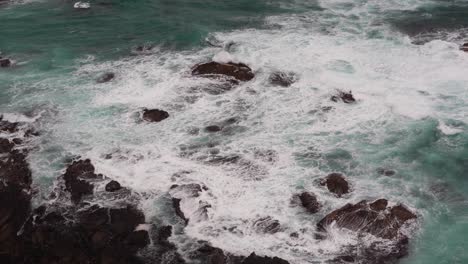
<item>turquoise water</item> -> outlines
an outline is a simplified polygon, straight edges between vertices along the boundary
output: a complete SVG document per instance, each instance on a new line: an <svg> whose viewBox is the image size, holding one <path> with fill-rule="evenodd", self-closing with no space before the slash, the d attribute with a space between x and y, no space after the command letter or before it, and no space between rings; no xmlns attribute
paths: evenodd
<svg viewBox="0 0 468 264"><path fill-rule="evenodd" d="M468 39L468 7L465 1L396 0L390 1L251 1L238 0L224 1L156 0L134 1L92 1L90 10L75 10L72 2L46 0L0 5L0 53L15 60L16 66L0 70L0 110L8 119L34 121L41 133L30 159L34 177L44 196L69 159L78 155L91 158L98 171L146 195L142 206L149 216L165 218L155 202L174 184L172 175L181 171L192 171L181 182L202 182L210 188L213 196L206 198L213 207L208 221L188 224L184 234L175 235L174 242L181 245L192 239L208 240L214 245L236 254L256 253L279 256L293 263L307 263L326 260L350 241L345 237L335 244L317 243L311 234L291 243L288 233L304 228L310 231L321 216L345 203L368 199L385 198L408 205L420 215L419 227L413 234L410 254L401 263L468 263L468 135L468 54L458 51L458 46ZM197 88L212 85L210 81L191 78L188 73L194 64L209 60L224 49L208 45L206 39L221 46L233 43L227 51L235 58L250 65L256 73L256 79L222 95L210 95ZM354 192L344 200L332 197L315 184L316 180L331 171L341 171L351 179ZM324 211L313 217L303 215L288 206L291 195L303 188L316 192L324 204ZM249 223L263 215L274 215L287 229L278 236L261 235L251 230ZM238 166L212 166L201 161L215 149L224 155L237 154L251 162ZM191 134L186 131L224 120L234 116L240 121L223 135ZM137 112L144 107L159 107L168 111L172 117L159 124L143 124L138 122ZM300 80L287 90L267 84L268 75L275 70L294 71ZM359 102L351 106L331 103L328 99L337 89L352 90ZM276 163L265 162L254 155L257 149L274 150L278 155ZM98 85L95 81L103 72L116 72L116 80ZM376 170L383 167L395 170L396 174L391 177L380 176ZM135 48L142 45L153 46L152 50L144 54L135 53ZM243 235L233 235L225 229L231 226L237 226ZM195 150L190 156L181 154L188 147ZM330 112L320 112L323 106L334 106ZM118 153L111 159L105 159L107 153ZM202 147L211 142L215 147Z"/></svg>

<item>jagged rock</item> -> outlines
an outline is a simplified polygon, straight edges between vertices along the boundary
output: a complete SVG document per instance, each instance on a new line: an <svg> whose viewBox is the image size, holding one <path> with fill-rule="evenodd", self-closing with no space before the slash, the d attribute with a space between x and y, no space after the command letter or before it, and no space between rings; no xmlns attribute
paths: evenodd
<svg viewBox="0 0 468 264"><path fill-rule="evenodd" d="M253 253L250 255L242 261L242 264L289 264L289 262L280 258L276 257L270 258L272 257L266 257L268 256L262 257L258 256L254 253Z"/></svg>
<svg viewBox="0 0 468 264"><path fill-rule="evenodd" d="M345 103L353 103L356 101L351 91L347 92L339 91L337 95L332 96L331 99L334 103L335 102L341 101Z"/></svg>
<svg viewBox="0 0 468 264"><path fill-rule="evenodd" d="M318 231L324 233L330 224L335 223L339 227L348 229L360 233L367 233L383 239L368 243L360 243L348 249L343 255L338 257L331 261L331 263L344 263L348 262L359 263L394 263L399 259L407 255L409 241L407 236L401 232L401 228L411 220L415 219L418 217L402 205L398 205L391 207L388 206L388 201L384 199L379 199L369 204L364 200L354 205L348 204L341 208L332 212L323 218L317 225ZM322 235L317 238L323 238Z"/></svg>
<svg viewBox="0 0 468 264"><path fill-rule="evenodd" d="M142 116L143 120L147 121L148 122L159 122L169 117L169 113L163 110L157 109L144 109L143 112Z"/></svg>
<svg viewBox="0 0 468 264"><path fill-rule="evenodd" d="M109 73L105 73L98 78L97 81L99 83L103 83L108 82L115 78L115 74L111 72L107 72Z"/></svg>
<svg viewBox="0 0 468 264"><path fill-rule="evenodd" d="M242 63L226 63L211 62L207 63L201 64L195 66L191 74L195 76L210 77L225 76L234 78L240 81L248 81L254 78L254 74L250 68L246 65Z"/></svg>
<svg viewBox="0 0 468 264"><path fill-rule="evenodd" d="M22 237L26 242L25 254L31 257L32 263L70 263L74 264L89 263L132 263L138 259L134 256L138 250L149 244L149 236L146 230L133 231L138 225L144 223L144 217L142 213L130 206L123 208L108 208L94 206L80 210L76 215L71 212L67 212L72 219L68 220L55 210L46 214L47 208L41 207L33 214L25 227ZM113 255L108 254L113 251Z"/></svg>
<svg viewBox="0 0 468 264"><path fill-rule="evenodd" d="M113 192L117 191L121 189L121 187L120 183L114 180L110 181L110 182L106 184L105 189L108 192Z"/></svg>
<svg viewBox="0 0 468 264"><path fill-rule="evenodd" d="M310 213L317 213L321 207L320 203L319 203L315 194L308 192L304 192L299 195L297 195L297 197L299 200L302 206Z"/></svg>
<svg viewBox="0 0 468 264"><path fill-rule="evenodd" d="M288 73L284 72L275 72L270 75L269 80L270 83L275 86L289 87L290 86L296 81L296 74L289 72Z"/></svg>
<svg viewBox="0 0 468 264"><path fill-rule="evenodd" d="M67 169L63 176L65 183L66 190L70 192L73 203L79 203L84 195L89 195L93 193L94 186L87 180L97 179L102 178L102 176L95 174L95 169L88 158L87 160L82 160L74 161Z"/></svg>
<svg viewBox="0 0 468 264"><path fill-rule="evenodd" d="M348 193L350 188L348 183L345 179L343 175L339 173L330 173L326 178L322 180L320 184L323 186L326 185L329 191L336 194L339 198L340 197L344 194Z"/></svg>
<svg viewBox="0 0 468 264"><path fill-rule="evenodd" d="M323 218L317 225L319 231L325 231L327 226L336 221L337 226L359 232L369 233L375 236L387 239L395 239L400 233L400 227L409 220L418 218L418 217L402 205L387 207L387 200L381 199L369 204L364 200L354 205L348 204L341 208L332 212Z"/></svg>

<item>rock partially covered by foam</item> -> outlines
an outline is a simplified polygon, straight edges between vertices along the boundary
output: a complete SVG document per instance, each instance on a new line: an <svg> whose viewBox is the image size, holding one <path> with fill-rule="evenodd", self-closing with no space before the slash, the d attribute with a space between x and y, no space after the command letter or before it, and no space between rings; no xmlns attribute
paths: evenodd
<svg viewBox="0 0 468 264"><path fill-rule="evenodd" d="M200 184L192 183L190 184L174 185L170 187L169 193L172 198L173 207L177 216L184 220L187 225L190 219L196 222L208 219L208 209L212 206L201 197L202 193L208 189Z"/></svg>
<svg viewBox="0 0 468 264"><path fill-rule="evenodd" d="M322 180L320 184L323 186L327 186L328 190L333 193L334 193L339 197L340 197L344 194L349 193L350 190L349 185L345 178L342 174L338 173L332 173Z"/></svg>
<svg viewBox="0 0 468 264"><path fill-rule="evenodd" d="M115 78L115 74L111 72L107 72L100 76L97 80L98 83L105 83L110 81Z"/></svg>
<svg viewBox="0 0 468 264"><path fill-rule="evenodd" d="M251 69L246 65L242 63L232 63L234 62L225 63L213 62L201 64L196 65L192 71L192 75L197 76L208 77L212 77L223 76L233 78L240 81L248 81L254 78L254 74Z"/></svg>
<svg viewBox="0 0 468 264"><path fill-rule="evenodd" d="M270 83L275 86L288 87L292 85L296 80L297 78L295 73L289 72L283 72L277 71L279 72L275 72L270 75L269 80Z"/></svg>
<svg viewBox="0 0 468 264"><path fill-rule="evenodd" d="M293 197L293 202L299 204L307 210L307 212L312 213L312 214L316 213L320 210L321 206L321 205L318 201L316 195L310 192L303 192L300 194L298 194Z"/></svg>
<svg viewBox="0 0 468 264"><path fill-rule="evenodd" d="M169 113L163 110L157 109L144 109L142 113L142 119L148 122L159 122L169 117Z"/></svg>
<svg viewBox="0 0 468 264"><path fill-rule="evenodd" d="M4 58L0 57L0 67L4 68L9 67L14 63L9 59L7 58Z"/></svg>
<svg viewBox="0 0 468 264"><path fill-rule="evenodd" d="M331 97L331 99L333 102L337 102L341 101L348 104L353 103L356 101L356 100L353 95L351 91L348 92L338 91L338 94Z"/></svg>
<svg viewBox="0 0 468 264"><path fill-rule="evenodd" d="M401 204L390 207L388 205L388 201L384 199L379 199L370 204L364 200L354 205L348 204L332 212L323 218L317 225L319 231L325 231L329 225L335 222L337 226L358 232L368 233L380 238L389 239L393 239L402 234L400 228L407 222L418 217L417 216Z"/></svg>
<svg viewBox="0 0 468 264"><path fill-rule="evenodd" d="M394 263L399 259L407 255L409 241L403 230L405 226L415 220L417 216L401 204L389 207L387 199L380 199L370 203L364 200L356 204L348 204L332 212L323 218L317 225L318 232L325 234L329 226L334 223L338 227L348 229L359 233L359 235L370 234L384 240L367 241L347 248L343 255L336 258L332 263L344 263L348 262L359 263ZM327 237L320 235L319 238Z"/></svg>
<svg viewBox="0 0 468 264"><path fill-rule="evenodd" d="M460 50L467 52L468 52L468 42L466 43L464 43L460 48Z"/></svg>

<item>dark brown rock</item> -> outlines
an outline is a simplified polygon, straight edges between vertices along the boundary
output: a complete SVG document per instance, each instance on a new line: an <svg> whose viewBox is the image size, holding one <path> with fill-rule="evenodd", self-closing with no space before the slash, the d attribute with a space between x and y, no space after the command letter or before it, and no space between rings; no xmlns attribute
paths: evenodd
<svg viewBox="0 0 468 264"><path fill-rule="evenodd" d="M337 102L341 101L348 104L350 103L354 103L356 101L351 91L347 92L339 91L337 95L332 96L331 99L333 102Z"/></svg>
<svg viewBox="0 0 468 264"><path fill-rule="evenodd" d="M226 63L210 62L207 63L196 65L192 71L192 75L196 76L211 77L222 76L231 77L236 79L240 81L248 81L254 78L254 74L250 68L246 65L242 63Z"/></svg>
<svg viewBox="0 0 468 264"><path fill-rule="evenodd" d="M338 173L330 173L326 178L321 181L321 185L326 185L329 191L336 194L339 198L340 197L344 194L349 193L349 185L342 174Z"/></svg>
<svg viewBox="0 0 468 264"><path fill-rule="evenodd" d="M412 219L417 219L416 215L411 212L402 205L398 205L390 208L383 208L387 201L383 199L381 199L374 202L369 205L365 200L354 205L348 204L343 207L332 212L323 218L317 225L319 231L325 231L327 226L334 222L340 227L349 229L358 232L370 233L372 235L386 239L393 239L400 235L400 228L403 224Z"/></svg>
<svg viewBox="0 0 468 264"><path fill-rule="evenodd" d="M143 120L147 121L148 122L159 122L169 117L169 115L167 111L156 109L144 109L143 112L142 116Z"/></svg>
<svg viewBox="0 0 468 264"><path fill-rule="evenodd" d="M321 206L316 197L315 194L308 192L302 192L298 197L303 207L310 213L317 213L321 207Z"/></svg>
<svg viewBox="0 0 468 264"><path fill-rule="evenodd" d="M282 72L275 72L270 75L269 80L270 83L275 86L288 87L292 85L296 80L296 76L294 73L288 72L290 73Z"/></svg>
<svg viewBox="0 0 468 264"><path fill-rule="evenodd" d="M115 74L111 72L107 72L109 73L105 73L98 78L97 81L99 83L103 83L108 82L115 78Z"/></svg>
<svg viewBox="0 0 468 264"><path fill-rule="evenodd" d="M386 209L388 204L388 201L385 199L380 199L375 201L369 205L372 210L377 211L382 211Z"/></svg>
<svg viewBox="0 0 468 264"><path fill-rule="evenodd" d="M464 43L460 48L460 50L467 52L468 52L468 43Z"/></svg>
<svg viewBox="0 0 468 264"><path fill-rule="evenodd" d="M106 184L105 189L108 192L113 192L117 191L121 189L121 187L120 183L114 180L110 181L110 182Z"/></svg>

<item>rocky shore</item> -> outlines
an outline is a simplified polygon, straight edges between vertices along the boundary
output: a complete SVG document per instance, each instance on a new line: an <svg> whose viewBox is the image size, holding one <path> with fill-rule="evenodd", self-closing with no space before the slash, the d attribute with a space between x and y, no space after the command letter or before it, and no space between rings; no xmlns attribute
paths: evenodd
<svg viewBox="0 0 468 264"><path fill-rule="evenodd" d="M258 256L253 252L247 256L236 256L201 240L197 249L189 255L183 255L170 239L173 227L169 225L155 225L139 207L139 195L106 175L98 174L91 160L78 157L69 163L60 176L55 181L55 186L45 203L34 208L31 202L34 194L32 174L27 159L31 140L37 135L29 125L0 119L0 260L4 263L32 264L37 263L67 263L71 264L98 263L106 264L149 263L266 264L285 264L290 262L274 256ZM372 202L364 201L354 204L350 203L325 215L316 225L316 238L320 240L327 239L329 227L345 229L355 232L363 237L372 236L380 239L372 243L344 250L341 255L333 259L330 263L393 263L408 254L409 238L402 230L418 217L405 206L392 203L383 198ZM206 221L211 205L200 197L202 193L210 190L202 184L172 185L167 192L171 198L174 216L180 218L185 225L193 221ZM192 73L193 77L212 78L232 86L252 80L255 76L251 68L242 63L224 63L211 62L194 66ZM354 190L344 174L337 172L324 176L319 185L341 200ZM301 208L309 214L325 213L319 196L306 190L293 196L290 203ZM254 225L258 232L272 234L281 231L281 225L272 215L256 220ZM139 117L148 123L157 123L171 117L165 110L144 108ZM289 87L299 78L293 73L276 72L268 79L274 86ZM204 161L209 164L251 164L240 156L218 156ZM233 119L204 127L206 133L220 133L237 122ZM340 91L330 99L335 102L356 103L352 93ZM267 162L275 162L275 153L266 151L255 153ZM99 83L111 81L115 75L109 73L100 77Z"/></svg>

